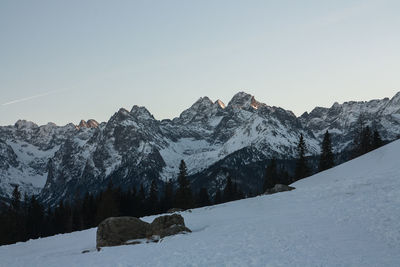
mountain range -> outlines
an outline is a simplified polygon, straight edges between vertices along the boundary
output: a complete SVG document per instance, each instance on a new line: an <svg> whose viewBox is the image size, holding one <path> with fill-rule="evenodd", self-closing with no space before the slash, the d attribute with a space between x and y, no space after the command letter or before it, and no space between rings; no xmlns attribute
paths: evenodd
<svg viewBox="0 0 400 267"><path fill-rule="evenodd" d="M231 174L245 192L255 192L262 182L261 177L268 160L275 158L289 163L296 156L296 147L300 133L304 136L310 157L318 155L323 134L327 129L331 133L334 152L339 154L350 149L357 124L361 116L366 125L378 130L385 141L396 140L400 134L400 92L391 98L367 101L352 101L341 104L335 103L329 108L316 107L309 113L305 113L298 117L291 111L259 102L250 94L239 92L226 105L219 100L213 101L206 97L202 97L177 117L171 120L156 120L145 107L133 106L131 111L121 108L106 122L99 123L94 120L82 121L76 125L71 123L64 126L58 126L53 123L39 126L32 122L21 120L10 126L0 126L0 197L4 200L9 199L15 185L19 185L21 192L28 195L37 194L43 203L54 204L62 200L69 200L88 191L94 193L98 192L106 187L110 180L116 185L125 188L138 187L142 184L147 189L153 179L161 185L169 179L176 179L180 160L184 159L188 168L189 178L194 188L206 187L211 194L224 186L227 175Z"/></svg>

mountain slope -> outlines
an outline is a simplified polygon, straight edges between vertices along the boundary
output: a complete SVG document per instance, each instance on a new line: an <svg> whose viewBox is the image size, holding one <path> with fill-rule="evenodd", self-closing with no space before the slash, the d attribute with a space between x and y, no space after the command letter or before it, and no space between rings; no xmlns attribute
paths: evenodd
<svg viewBox="0 0 400 267"><path fill-rule="evenodd" d="M9 196L13 189L14 185L19 185L22 193L33 194L38 194L44 186L46 182L48 174L48 160L53 157L55 153L66 140L76 135L77 131L76 127L72 123L65 126L58 126L52 123L41 126L35 124L24 120L19 120L12 126L8 126L0 127L0 198ZM78 138L82 137L77 135Z"/></svg>
<svg viewBox="0 0 400 267"><path fill-rule="evenodd" d="M398 138L400 133L400 92L390 99L386 98L380 100L362 101L352 101L341 104L336 103L330 108L317 107L309 113L304 113L300 118L304 127L312 131L317 138L320 140L327 129L332 135L333 142L337 144L333 149L338 152L349 147L354 136L354 129L358 127L357 124L360 123L359 118L362 117L362 123L369 126L374 129L379 129L383 138L387 140L394 140Z"/></svg>
<svg viewBox="0 0 400 267"><path fill-rule="evenodd" d="M258 197L193 210L192 212L183 212L186 224L194 233L167 237L159 243L104 248L99 252L95 251L95 229L67 234L0 247L0 256L3 266L176 266L400 266L400 232L398 225L400 218L400 141L396 141L363 156L331 169L297 182L293 191ZM94 252L80 254L85 248ZM155 217L147 217L143 220L150 221Z"/></svg>

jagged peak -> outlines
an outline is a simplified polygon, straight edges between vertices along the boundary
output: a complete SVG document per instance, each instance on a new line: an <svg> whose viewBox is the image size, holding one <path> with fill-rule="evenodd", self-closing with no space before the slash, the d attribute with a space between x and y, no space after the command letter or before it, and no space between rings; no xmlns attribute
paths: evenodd
<svg viewBox="0 0 400 267"><path fill-rule="evenodd" d="M87 122L85 120L81 120L79 124L78 125L79 128L87 128L88 126Z"/></svg>
<svg viewBox="0 0 400 267"><path fill-rule="evenodd" d="M122 114L127 114L130 112L128 110L124 108L120 108L117 113Z"/></svg>
<svg viewBox="0 0 400 267"><path fill-rule="evenodd" d="M242 91L234 95L233 97L228 104L228 106L229 106L237 108L249 108L258 109L261 104L257 101L255 100L254 96L251 95Z"/></svg>
<svg viewBox="0 0 400 267"><path fill-rule="evenodd" d="M96 120L92 119L90 119L87 121L87 125L91 128L96 128L100 125L99 124Z"/></svg>
<svg viewBox="0 0 400 267"><path fill-rule="evenodd" d="M336 108L340 107L340 104L338 102L334 102L334 104L330 107L332 108Z"/></svg>
<svg viewBox="0 0 400 267"><path fill-rule="evenodd" d="M110 121L118 120L122 120L128 117L129 117L130 114L128 110L124 108L120 108L110 119Z"/></svg>
<svg viewBox="0 0 400 267"><path fill-rule="evenodd" d="M134 105L130 111L124 108L120 108L110 119L107 123L107 125L111 125L122 123L125 125L131 125L131 122L154 120L154 118L146 108L140 106Z"/></svg>
<svg viewBox="0 0 400 267"><path fill-rule="evenodd" d="M82 119L78 125L77 127L78 129L83 128L96 128L100 125L99 124L96 120L92 119L90 119L87 121L86 121Z"/></svg>
<svg viewBox="0 0 400 267"><path fill-rule="evenodd" d="M213 102L209 97L205 96L204 97L200 97L191 107L185 110L180 114L179 119L180 119L187 123L188 122L194 120L201 120L207 117L211 116L215 113L219 106L218 102Z"/></svg>
<svg viewBox="0 0 400 267"><path fill-rule="evenodd" d="M218 105L220 108L225 109L226 106L225 105L219 98L217 101L216 100L214 104Z"/></svg>
<svg viewBox="0 0 400 267"><path fill-rule="evenodd" d="M153 115L143 106L140 106L134 105L131 110L130 113L132 115L137 118L142 119L154 119Z"/></svg>
<svg viewBox="0 0 400 267"><path fill-rule="evenodd" d="M300 115L299 118L307 118L309 115L310 114L306 111Z"/></svg>
<svg viewBox="0 0 400 267"><path fill-rule="evenodd" d="M202 97L200 97L195 103L191 105L191 107L182 112L181 116L188 113L191 113L204 110L212 107L213 105L213 101L212 103L211 99L206 96Z"/></svg>
<svg viewBox="0 0 400 267"><path fill-rule="evenodd" d="M209 97L205 96L204 97L200 97L191 107L192 109L192 107L205 106L212 106L213 102L212 101Z"/></svg>
<svg viewBox="0 0 400 267"><path fill-rule="evenodd" d="M18 129L28 129L37 128L38 126L38 125L31 121L23 120L18 120L15 124L14 126Z"/></svg>

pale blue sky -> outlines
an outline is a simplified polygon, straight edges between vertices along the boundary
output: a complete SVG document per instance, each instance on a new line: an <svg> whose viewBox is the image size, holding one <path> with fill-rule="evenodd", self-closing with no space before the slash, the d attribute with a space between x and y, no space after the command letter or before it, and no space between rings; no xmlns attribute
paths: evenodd
<svg viewBox="0 0 400 267"><path fill-rule="evenodd" d="M259 101L292 110L298 115L317 106L331 106L335 101L366 100L393 96L400 88L400 1L371 0L363 1L224 1L220 0L204 1L14 1L1 0L0 5L0 125L12 124L18 119L23 118L43 124L49 121L61 124L92 118L103 122L121 107L129 109L135 104L146 106L157 119L173 118L199 98L206 95L215 100L219 98L226 103L238 90L254 94Z"/></svg>

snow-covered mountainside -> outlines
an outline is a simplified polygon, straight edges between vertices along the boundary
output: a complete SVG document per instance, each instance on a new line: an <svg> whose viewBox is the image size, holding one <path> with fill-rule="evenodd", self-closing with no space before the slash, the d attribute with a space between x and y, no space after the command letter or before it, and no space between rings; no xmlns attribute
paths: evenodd
<svg viewBox="0 0 400 267"><path fill-rule="evenodd" d="M400 230L398 226L400 219L400 141L396 141L363 156L295 183L296 189L292 191L256 197L198 209L181 213L192 233L167 237L156 243L103 248L100 252L95 251L96 229L66 234L0 247L0 266L192 266L400 266ZM145 221L152 221L155 217L145 217ZM83 249L92 252L82 254Z"/></svg>
<svg viewBox="0 0 400 267"><path fill-rule="evenodd" d="M176 119L157 121L146 108L135 106L129 111L122 108L111 117L109 121L100 124L93 120L82 121L77 125L70 124L60 127L51 123L41 126L25 121L19 121L13 126L0 127L0 197L6 198L10 196L14 184L19 184L22 191L31 194L41 192L40 199L48 203L55 203L62 199L70 199L77 194L83 194L87 191L96 192L104 188L112 178L113 184L129 188L143 184L146 188L154 179L160 183L168 179L176 179L180 160L184 159L189 169L189 173L197 186L204 186L214 189L223 186L227 173L236 168L235 178L245 191L254 191L258 189L261 175L257 175L265 167L265 160L272 158L289 159L295 155L295 148L300 134L304 135L310 154L317 154L322 132L328 129L335 133L342 133L344 137L340 142L334 142L336 151L346 148L352 136L352 124L360 113L369 113L369 123L379 122L383 130L383 137L388 140L393 140L400 131L400 93L392 99L375 100L368 102L349 102L342 105L335 104L331 109L317 108L309 114L303 114L299 119L290 111L260 103L251 95L241 92L234 96L226 106L219 100L213 102L207 97L201 98Z"/></svg>
<svg viewBox="0 0 400 267"><path fill-rule="evenodd" d="M6 198L12 191L14 185L20 185L21 192L29 195L39 193L45 184L48 173L48 160L53 157L55 153L66 140L74 136L79 137L76 133L76 127L72 124L60 127L52 123L48 123L47 125L39 126L31 122L21 120L16 122L14 126L8 126L0 127L0 197Z"/></svg>
<svg viewBox="0 0 400 267"><path fill-rule="evenodd" d="M304 127L312 131L317 138L320 140L327 129L333 136L334 143L341 144L335 147L335 151L340 151L348 147L352 139L357 122L361 115L365 124L380 130L380 134L387 140L396 140L400 135L400 92L390 99L388 98L377 100L355 102L355 101L346 102L342 104L334 103L331 108L327 108L317 107L309 113L304 113L300 118Z"/></svg>

